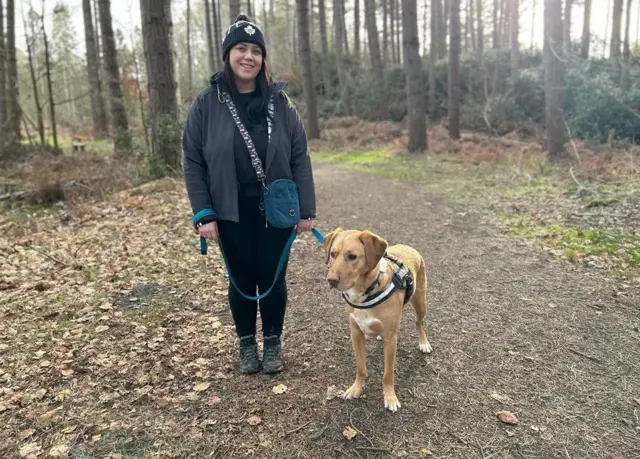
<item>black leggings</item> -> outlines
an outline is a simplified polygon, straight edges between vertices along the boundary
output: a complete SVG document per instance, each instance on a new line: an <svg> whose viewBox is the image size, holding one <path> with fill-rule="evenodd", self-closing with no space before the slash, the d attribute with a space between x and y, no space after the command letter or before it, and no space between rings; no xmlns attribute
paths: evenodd
<svg viewBox="0 0 640 459"><path fill-rule="evenodd" d="M220 242L224 250L229 268L239 289L248 296L256 296L267 290L273 282L279 260L287 240L291 233L291 229L281 229L265 225L265 218L261 215L259 207L259 197L239 197L239 222L220 220L218 226ZM289 257L269 295L259 301L263 336L281 336L287 301L286 270ZM229 302L237 333L239 337L256 334L256 326L258 302L244 298L229 281Z"/></svg>

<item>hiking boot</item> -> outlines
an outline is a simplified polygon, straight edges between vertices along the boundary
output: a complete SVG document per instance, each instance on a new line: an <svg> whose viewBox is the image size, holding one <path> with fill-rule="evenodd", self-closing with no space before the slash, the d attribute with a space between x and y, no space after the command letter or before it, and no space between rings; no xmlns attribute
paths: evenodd
<svg viewBox="0 0 640 459"><path fill-rule="evenodd" d="M253 335L251 335L240 338L240 372L247 374L256 373L260 371L260 364L257 344Z"/></svg>
<svg viewBox="0 0 640 459"><path fill-rule="evenodd" d="M284 363L282 358L280 338L275 335L273 336L265 337L263 344L263 360L262 364L263 368L263 372L267 374L281 372L284 368Z"/></svg>

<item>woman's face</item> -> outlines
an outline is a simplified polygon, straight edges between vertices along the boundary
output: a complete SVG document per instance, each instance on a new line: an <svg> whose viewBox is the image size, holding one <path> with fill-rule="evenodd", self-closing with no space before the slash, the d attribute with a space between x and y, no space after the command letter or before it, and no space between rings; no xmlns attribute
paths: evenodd
<svg viewBox="0 0 640 459"><path fill-rule="evenodd" d="M257 76L261 69L263 60L261 47L252 43L247 43L241 42L232 48L229 55L229 60L231 68L236 78L242 81L247 82L254 80Z"/></svg>

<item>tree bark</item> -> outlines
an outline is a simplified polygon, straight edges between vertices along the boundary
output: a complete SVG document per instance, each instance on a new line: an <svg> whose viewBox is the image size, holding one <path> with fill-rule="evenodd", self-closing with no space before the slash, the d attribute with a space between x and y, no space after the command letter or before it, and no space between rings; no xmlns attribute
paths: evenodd
<svg viewBox="0 0 640 459"><path fill-rule="evenodd" d="M27 56L29 67L33 91L34 97L34 102L36 110L36 114L37 128L41 145L44 145L46 141L44 123L43 108L40 99L40 93L38 85L38 78L35 61L35 58L32 46L32 40L34 40L35 34L32 28L32 33L33 37L26 34L25 39L26 37ZM28 28L26 20L23 14L23 28L26 32Z"/></svg>
<svg viewBox="0 0 640 459"><path fill-rule="evenodd" d="M389 44L388 35L388 31L389 23L388 25L389 13L389 0L381 0L383 12L383 24L382 51L382 55L383 65L386 67L388 64Z"/></svg>
<svg viewBox="0 0 640 459"><path fill-rule="evenodd" d="M625 32L625 35L623 47L623 55L622 57L623 61L622 68L621 87L624 91L628 91L630 88L629 69L630 61L630 26L631 12L632 0L627 0Z"/></svg>
<svg viewBox="0 0 640 459"><path fill-rule="evenodd" d="M500 42L499 23L498 18L499 14L499 10L501 6L501 0L493 0L492 18L492 22L493 48L497 50L500 46Z"/></svg>
<svg viewBox="0 0 640 459"><path fill-rule="evenodd" d="M396 61L396 49L395 42L396 38L395 29L395 19L396 15L395 6L395 0L387 0L389 7L390 35L391 57L391 61L394 65Z"/></svg>
<svg viewBox="0 0 640 459"><path fill-rule="evenodd" d="M563 95L564 73L563 64L561 59L562 55L563 24L562 19L562 5L561 0L545 0L544 17L544 47L543 54L545 77L546 132L547 136L547 147L550 160L556 161L564 157L564 104Z"/></svg>
<svg viewBox="0 0 640 459"><path fill-rule="evenodd" d="M207 60L209 68L209 74L212 75L215 73L215 67L214 42L212 32L211 18L212 18L211 10L209 0L204 0L205 14L205 23L207 46Z"/></svg>
<svg viewBox="0 0 640 459"><path fill-rule="evenodd" d="M318 0L319 27L322 55L326 57L329 53L328 40L327 34L326 19L325 0ZM331 81L329 65L326 59L322 59L322 83L323 91L325 95L329 94L331 89Z"/></svg>
<svg viewBox="0 0 640 459"><path fill-rule="evenodd" d="M171 13L171 0L141 0L141 21L149 96L149 108L152 137L152 154L151 171L154 176L162 176L180 170L180 131L176 125L177 114L176 83L174 72L173 55L171 42L173 25Z"/></svg>
<svg viewBox="0 0 640 459"><path fill-rule="evenodd" d="M590 50L590 39L591 41L590 32L591 12L592 0L585 0L584 14L582 35L581 42L581 57L584 59L588 59Z"/></svg>
<svg viewBox="0 0 640 459"><path fill-rule="evenodd" d="M309 24L310 15L309 12L309 0L296 0L296 13L298 24L298 39L301 68L306 106L307 119L305 128L309 139L315 139L319 138L319 130L317 106L317 101L313 76L311 54L311 48Z"/></svg>
<svg viewBox="0 0 640 459"><path fill-rule="evenodd" d="M360 0L354 0L354 58L357 63L360 59Z"/></svg>
<svg viewBox="0 0 640 459"><path fill-rule="evenodd" d="M520 67L519 60L519 0L508 0L509 4L510 20L509 19L510 35L510 42L511 77L513 81L519 78L519 71Z"/></svg>
<svg viewBox="0 0 640 459"><path fill-rule="evenodd" d="M376 108L375 118L381 120L387 119L388 113L387 101L382 69L382 63L379 40L376 21L375 8L375 0L365 0L365 22L368 35L369 51L371 62L371 71L377 103Z"/></svg>
<svg viewBox="0 0 640 459"><path fill-rule="evenodd" d="M186 30L187 64L187 97L191 99L191 95L193 86L193 65L192 61L191 38L191 7L190 0L187 0L186 19ZM205 16L210 17L207 11Z"/></svg>
<svg viewBox="0 0 640 459"><path fill-rule="evenodd" d="M449 16L449 30L450 34L449 53L448 97L448 129L450 138L455 139L460 139L460 99L459 76L460 42L460 0L450 0L449 5L450 9Z"/></svg>
<svg viewBox="0 0 640 459"><path fill-rule="evenodd" d="M211 5L213 20L213 30L214 38L213 42L215 47L215 62L218 68L222 69L224 65L222 58L222 30L220 16L220 5L222 0L211 0Z"/></svg>
<svg viewBox="0 0 640 459"><path fill-rule="evenodd" d="M229 18L230 22L229 23L230 25L234 23L241 10L240 0L229 0Z"/></svg>
<svg viewBox="0 0 640 459"><path fill-rule="evenodd" d="M126 156L132 154L132 143L120 80L118 60L112 24L112 18L110 8L110 0L98 0L103 45L104 49L110 99L110 103L114 132L114 152L116 156Z"/></svg>
<svg viewBox="0 0 640 459"><path fill-rule="evenodd" d="M621 36L622 22L623 0L614 0L613 8L610 50L610 57L616 67L619 67L620 63L621 49Z"/></svg>
<svg viewBox="0 0 640 459"><path fill-rule="evenodd" d="M573 0L565 0L564 18L563 31L563 43L565 52L570 52L571 46L571 38L572 4Z"/></svg>
<svg viewBox="0 0 640 459"><path fill-rule="evenodd" d="M400 0L392 0L396 2L396 57L397 59L396 64L401 64L402 62L401 30L402 26L401 21Z"/></svg>
<svg viewBox="0 0 640 459"><path fill-rule="evenodd" d="M15 7L14 0L7 0L6 12L7 18L7 40L6 44L7 52L7 122L7 135L5 139L5 144L10 145L14 145L20 143L21 110L19 102L19 87L17 67L16 46L15 21Z"/></svg>
<svg viewBox="0 0 640 459"><path fill-rule="evenodd" d="M409 152L423 151L427 149L426 116L424 105L424 89L419 51L419 46L417 16L417 0L402 0L402 24L404 64L406 79L409 143L407 148Z"/></svg>
<svg viewBox="0 0 640 459"><path fill-rule="evenodd" d="M0 128L0 150L2 149L4 140L5 123L7 119L6 92L6 81L7 77L6 72L6 55L4 31L4 8L2 0L0 0Z"/></svg>
<svg viewBox="0 0 640 459"><path fill-rule="evenodd" d="M41 29L43 36L45 59L45 64L47 88L49 97L49 110L51 127L54 144L54 146L57 150L59 147L57 133L56 113L53 92L51 74L51 66L48 39L45 27L44 18L44 1L43 4L41 22Z"/></svg>
<svg viewBox="0 0 640 459"><path fill-rule="evenodd" d="M430 39L429 73L428 78L429 91L428 96L428 110L431 115L436 114L436 88L435 67L438 56L438 38L439 34L438 25L438 12L437 5L440 0L431 0Z"/></svg>
<svg viewBox="0 0 640 459"><path fill-rule="evenodd" d="M483 15L482 17L483 11L483 4L482 0L477 0L477 12L476 10L477 18L477 50L479 56L483 56L484 52L484 28Z"/></svg>
<svg viewBox="0 0 640 459"><path fill-rule="evenodd" d="M100 68L93 24L91 4L91 0L83 0L84 25L88 80L91 91L91 105L94 137L100 138L106 135L108 131L108 127L106 110L102 92L102 81L100 77Z"/></svg>

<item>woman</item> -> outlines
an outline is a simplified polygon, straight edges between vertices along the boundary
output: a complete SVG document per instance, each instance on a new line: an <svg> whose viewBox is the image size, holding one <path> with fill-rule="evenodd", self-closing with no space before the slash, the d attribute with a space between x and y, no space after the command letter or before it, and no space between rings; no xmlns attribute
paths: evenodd
<svg viewBox="0 0 640 459"><path fill-rule="evenodd" d="M193 222L201 236L220 243L238 289L247 296L255 296L256 292L264 292L273 284L279 259L294 228L280 228L267 224L261 202L263 188L251 159L247 139L243 137L224 96L228 94L246 131L249 135L266 176L266 184L281 177L293 180L297 186L300 210L300 218L296 229L298 233L312 230L316 216L314 183L305 130L296 110L283 91L286 84L272 82L266 63L267 52L263 34L257 26L241 14L227 30L222 45L224 69L211 77L209 86L200 92L190 109L183 135L184 166L186 186L193 213ZM280 342L287 300L286 262L270 293L259 302L263 336L263 355L260 363L255 336L258 302L241 295L233 284L229 284L229 300L236 331L240 340L240 372L247 373L263 372L276 373L284 368ZM269 100L273 100L273 115L269 109Z"/></svg>

